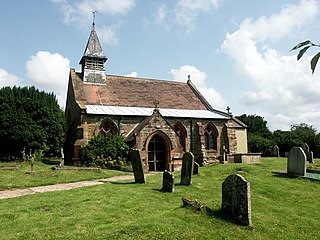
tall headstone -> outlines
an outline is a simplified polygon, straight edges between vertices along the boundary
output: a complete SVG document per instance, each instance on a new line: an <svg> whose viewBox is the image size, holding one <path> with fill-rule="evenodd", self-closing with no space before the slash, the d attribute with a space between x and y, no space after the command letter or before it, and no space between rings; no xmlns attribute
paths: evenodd
<svg viewBox="0 0 320 240"><path fill-rule="evenodd" d="M222 184L222 211L224 215L239 224L248 226L252 224L251 217L251 201L250 184L245 178L238 174L228 176Z"/></svg>
<svg viewBox="0 0 320 240"><path fill-rule="evenodd" d="M134 174L135 183L146 183L146 180L144 174L143 166L140 154L140 151L137 149L132 149L130 152L130 156L133 170Z"/></svg>
<svg viewBox="0 0 320 240"><path fill-rule="evenodd" d="M199 173L199 164L196 162L194 162L193 175L198 175Z"/></svg>
<svg viewBox="0 0 320 240"><path fill-rule="evenodd" d="M310 163L314 163L313 157L313 153L314 152L310 151L310 149L307 143L303 143L302 146L302 148L304 152L306 155L307 161Z"/></svg>
<svg viewBox="0 0 320 240"><path fill-rule="evenodd" d="M287 173L290 174L300 176L305 176L306 174L306 155L302 148L300 147L293 147L290 151L289 153L287 165Z"/></svg>
<svg viewBox="0 0 320 240"><path fill-rule="evenodd" d="M274 157L280 157L279 148L277 145L274 145L273 151L274 153Z"/></svg>
<svg viewBox="0 0 320 240"><path fill-rule="evenodd" d="M166 170L163 173L163 182L162 191L167 192L174 192L174 177L171 172L170 172Z"/></svg>
<svg viewBox="0 0 320 240"><path fill-rule="evenodd" d="M191 152L187 152L185 153L184 153L182 161L181 179L181 185L191 185L192 181L192 177L194 164L194 156Z"/></svg>

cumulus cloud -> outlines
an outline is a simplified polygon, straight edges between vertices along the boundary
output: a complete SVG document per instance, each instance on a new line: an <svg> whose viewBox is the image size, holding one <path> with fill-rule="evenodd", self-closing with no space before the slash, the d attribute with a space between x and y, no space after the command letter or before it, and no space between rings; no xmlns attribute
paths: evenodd
<svg viewBox="0 0 320 240"><path fill-rule="evenodd" d="M192 82L206 99L207 99L212 106L217 109L223 109L227 106L226 102L219 92L214 89L215 88L209 87L207 85L207 75L206 73L201 71L194 66L190 65L184 65L177 69L172 69L170 70L170 74L172 75L174 80L182 82L186 82L188 79L188 75L190 75L190 78Z"/></svg>
<svg viewBox="0 0 320 240"><path fill-rule="evenodd" d="M21 79L18 77L10 73L5 70L0 68L0 88L7 86L19 86L21 83Z"/></svg>
<svg viewBox="0 0 320 240"><path fill-rule="evenodd" d="M67 85L70 66L70 61L58 53L52 53L45 51L40 51L35 55L30 57L26 64L27 71L27 75L33 85L34 85L38 88L43 90L47 92L54 92L58 99L60 106L65 106L66 92Z"/></svg>
<svg viewBox="0 0 320 240"><path fill-rule="evenodd" d="M269 124L272 129L281 129L288 128L293 124L304 122L310 123L320 129L320 126L315 116L319 117L320 111L317 107L320 103L320 81L319 74L311 75L310 66L310 57L305 57L298 62L295 55L284 54L269 46L272 42L279 41L291 35L298 29L311 23L318 13L318 9L316 1L310 0L303 0L295 5L287 5L282 8L280 12L269 17L263 16L256 20L252 19L247 19L242 22L238 30L232 33L227 33L221 49L234 60L234 69L242 78L252 82L258 90L243 92L241 100L243 104L250 108L257 114L261 114L268 120Z"/></svg>
<svg viewBox="0 0 320 240"><path fill-rule="evenodd" d="M58 5L64 16L64 23L70 25L74 25L78 27L85 28L91 22L92 16L92 12L96 10L99 14L106 15L124 15L135 7L135 0L94 0L96 1L88 0L77 0L72 2L68 0L50 0L54 3ZM100 25L99 23L100 28L96 30L99 32L100 40L108 44L117 44L118 40L116 30L118 24L113 24L110 26Z"/></svg>
<svg viewBox="0 0 320 240"><path fill-rule="evenodd" d="M187 28L187 31L192 31L194 28L194 23L196 20L199 14L203 12L207 12L213 9L219 8L219 4L220 0L179 0L175 8L175 19L177 23Z"/></svg>
<svg viewBox="0 0 320 240"><path fill-rule="evenodd" d="M166 4L162 4L159 8L158 6L157 12L155 18L155 22L159 24L163 23L167 14L167 8Z"/></svg>
<svg viewBox="0 0 320 240"><path fill-rule="evenodd" d="M124 76L131 77L137 77L138 75L138 73L136 72L132 72Z"/></svg>

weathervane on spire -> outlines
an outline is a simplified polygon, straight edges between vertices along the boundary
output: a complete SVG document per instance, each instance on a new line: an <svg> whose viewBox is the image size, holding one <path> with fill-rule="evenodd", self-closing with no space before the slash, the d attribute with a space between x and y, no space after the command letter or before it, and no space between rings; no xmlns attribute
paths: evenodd
<svg viewBox="0 0 320 240"><path fill-rule="evenodd" d="M93 17L93 25L95 25L95 18L97 11L95 10L96 11L92 11Z"/></svg>

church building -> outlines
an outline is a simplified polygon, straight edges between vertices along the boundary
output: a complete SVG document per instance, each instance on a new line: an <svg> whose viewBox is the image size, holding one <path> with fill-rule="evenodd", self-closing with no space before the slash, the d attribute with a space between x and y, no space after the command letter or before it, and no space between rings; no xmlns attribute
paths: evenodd
<svg viewBox="0 0 320 240"><path fill-rule="evenodd" d="M80 150L95 136L99 134L119 134L123 136L131 148L139 149L146 170L153 171L173 170L181 167L182 157L185 152L192 152L195 157L195 161L202 165L209 163L216 163L227 160L225 155L247 154L247 134L246 125L239 121L228 112L224 112L214 109L194 85L190 76L186 76L186 82L180 82L155 79L120 76L106 74L105 64L108 59L102 49L93 23L91 32L83 55L80 61L81 66L81 72L77 72L71 68L69 78L66 107L66 140L64 149L65 155L65 162L69 164L77 164Z"/></svg>

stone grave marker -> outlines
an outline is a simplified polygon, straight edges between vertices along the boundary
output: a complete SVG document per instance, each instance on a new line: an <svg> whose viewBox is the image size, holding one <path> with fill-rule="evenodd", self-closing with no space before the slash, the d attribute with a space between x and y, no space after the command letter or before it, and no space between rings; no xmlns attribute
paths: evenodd
<svg viewBox="0 0 320 240"><path fill-rule="evenodd" d="M314 163L313 154L312 150L311 152L310 149L307 143L303 143L302 146L302 148L306 156L306 158L309 163Z"/></svg>
<svg viewBox="0 0 320 240"><path fill-rule="evenodd" d="M174 192L174 177L172 173L166 170L163 173L163 182L162 191L167 192Z"/></svg>
<svg viewBox="0 0 320 240"><path fill-rule="evenodd" d="M274 145L273 151L274 157L280 157L279 148L277 145Z"/></svg>
<svg viewBox="0 0 320 240"><path fill-rule="evenodd" d="M290 174L300 176L305 176L306 174L306 155L302 148L300 147L293 147L290 151L289 153L287 165L287 173Z"/></svg>
<svg viewBox="0 0 320 240"><path fill-rule="evenodd" d="M222 213L227 217L233 220L239 224L248 226L252 224L251 219L251 201L250 184L245 178L238 174L228 176L222 184Z"/></svg>
<svg viewBox="0 0 320 240"><path fill-rule="evenodd" d="M196 162L194 162L193 175L198 175L199 173L199 164Z"/></svg>
<svg viewBox="0 0 320 240"><path fill-rule="evenodd" d="M188 152L184 153L182 161L181 179L181 185L191 185L192 181L191 176L192 178L194 163L194 156L191 152Z"/></svg>
<svg viewBox="0 0 320 240"><path fill-rule="evenodd" d="M134 174L135 183L146 183L146 180L144 174L143 166L140 154L140 151L137 149L132 149L130 152L130 156L133 170Z"/></svg>

